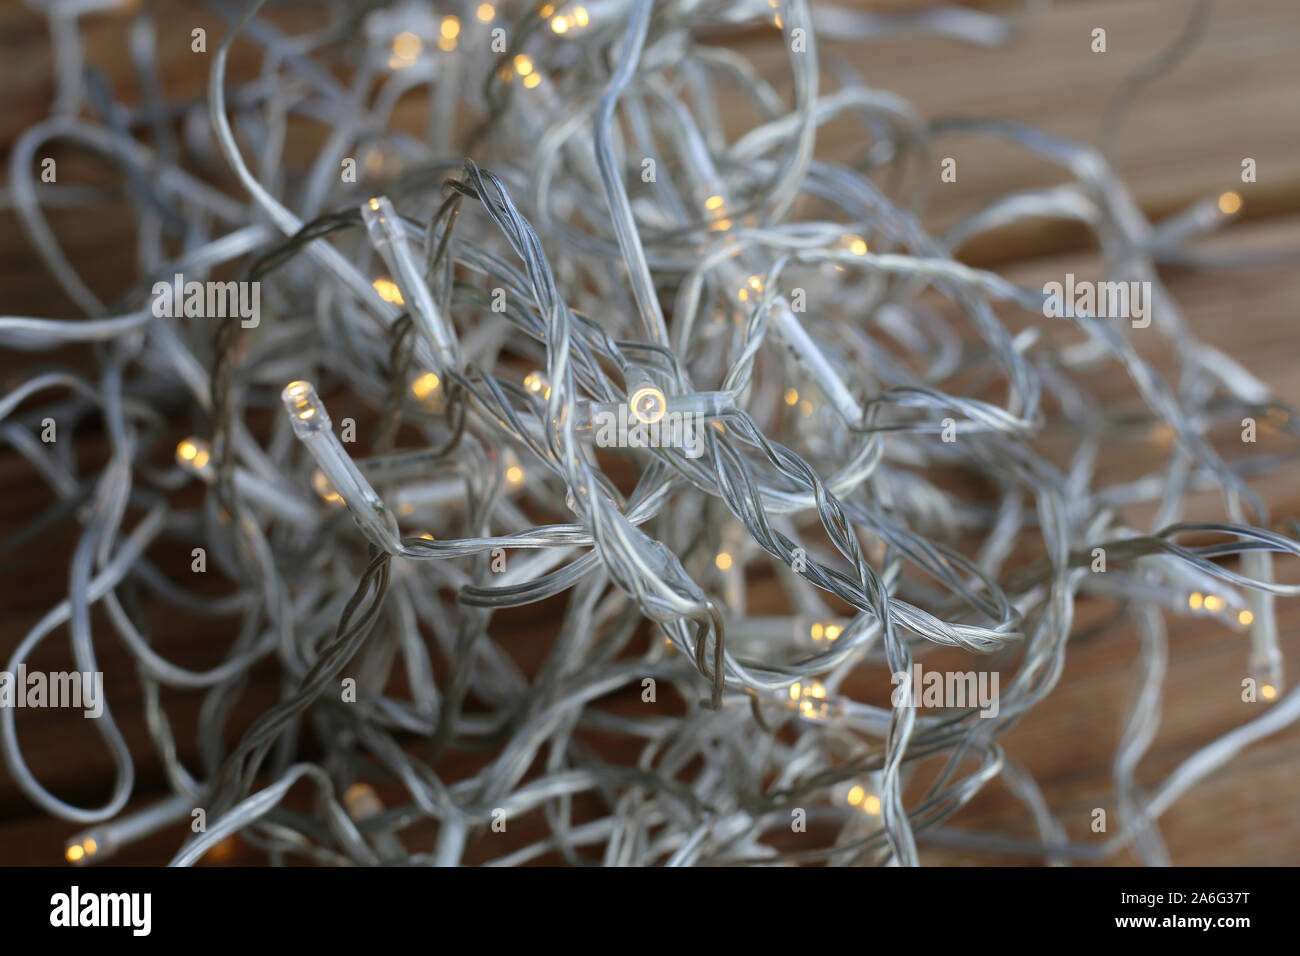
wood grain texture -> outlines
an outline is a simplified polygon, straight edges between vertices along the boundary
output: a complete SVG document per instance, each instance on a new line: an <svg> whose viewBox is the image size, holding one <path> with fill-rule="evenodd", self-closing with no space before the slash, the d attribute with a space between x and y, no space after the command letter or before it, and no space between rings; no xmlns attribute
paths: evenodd
<svg viewBox="0 0 1300 956"><path fill-rule="evenodd" d="M1300 5L1293 0L1232 0L1218 3L1201 44L1179 68L1147 89L1129 112L1118 166L1144 212L1157 219L1226 189L1240 189L1246 202L1241 218L1213 243L1235 249L1300 249ZM1017 119L1078 140L1096 141L1108 103L1127 75L1172 41L1189 4L1170 0L1064 0L1008 49L986 50L926 37L860 45L824 44L823 57L841 57L871 83L908 98L922 116L977 115ZM1111 764L1136 653L1131 629L1072 643L1059 688L1003 739L1007 754L1034 776L1074 839L1088 843L1091 810L1110 805ZM1300 864L1300 728L1291 728L1251 747L1177 803L1159 822L1175 864ZM1166 273L1196 335L1234 356L1293 403L1300 403L1296 325L1300 277L1295 270ZM1247 656L1244 638L1204 619L1169 620L1169 667L1162 724L1138 777L1153 786L1203 743L1258 713L1237 695ZM30 766L58 795L84 804L107 796L112 764L87 722L60 712L20 712L19 734ZM1064 181L1060 171L1005 146L958 137L937 147L958 160L958 182L937 186L926 224L937 232L1005 192ZM0 84L7 106L0 114L0 148L6 156L15 139L47 113L54 85L44 23L22 5L0 7ZM0 656L63 595L77 526L66 521L40 547L0 558ZM1032 224L1001 231L963 248L961 257L1028 285L1096 267L1086 235L1068 227ZM131 232L120 204L93 218L54 212L51 223L92 288L105 297L118 294L134 271ZM6 205L0 212L0 314L75 316L76 310L45 272ZM144 726L140 688L128 659L98 611L94 621L112 706L137 759L136 804L162 793L163 775ZM62 841L78 828L37 813L0 766L0 864L60 864ZM222 26L197 3L162 2L163 70L169 94L202 98L208 58L188 51L188 30L206 25L212 50ZM149 616L158 653L186 666L212 666L232 638L228 620L193 626L156 607ZM12 533L53 499L18 455L0 448L0 534ZM497 614L490 633L531 673L543 656L558 603ZM119 98L140 96L123 56L124 18L107 13L86 19L87 61L105 73ZM991 828L1026 837L1034 832L1020 805L996 782L949 821L953 828ZM277 668L269 662L257 669L227 735L231 741L276 698ZM164 691L184 761L194 767L199 695ZM1294 471L1254 482L1276 517L1300 515L1300 484ZM1282 601L1279 614L1288 673L1300 676L1300 603ZM0 377L48 364L85 362L75 349L39 354L0 353ZM178 828L131 848L117 859L131 865L165 862L182 839ZM734 39L748 54L771 63L769 77L786 75L774 32L751 31ZM861 131L838 123L819 137L819 155L845 160L861 149ZM925 846L924 862L958 864L1019 863L1022 859ZM43 647L31 666L71 668L63 631ZM184 566L182 542L165 542L149 552L161 567ZM104 456L103 439L88 428L77 446L88 468ZM259 862L262 855L235 840L212 863ZM255 50L242 46L232 59L232 76L249 76L259 66ZM477 765L476 755L455 754L441 769L449 780ZM1192 517L1222 517L1214 497L1196 496ZM1109 53L1090 53L1089 33L1097 25L1108 29ZM1242 186L1239 162L1247 155L1258 161L1259 182ZM424 106L407 102L397 116L418 129ZM877 10L921 5L913 0L862 3ZM1279 561L1281 579L1300 581L1300 569ZM1260 443L1284 449L1286 436L1263 433ZM1083 601L1080 618L1100 616L1095 602ZM1121 379L1114 384L1116 400L1131 400ZM1109 862L1137 862L1127 853Z"/></svg>

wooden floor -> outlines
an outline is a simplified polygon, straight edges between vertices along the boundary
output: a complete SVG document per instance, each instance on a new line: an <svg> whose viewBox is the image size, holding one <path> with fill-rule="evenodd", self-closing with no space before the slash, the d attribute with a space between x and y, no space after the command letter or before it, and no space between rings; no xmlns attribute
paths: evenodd
<svg viewBox="0 0 1300 956"><path fill-rule="evenodd" d="M1176 71L1153 84L1134 104L1124 128L1120 169L1145 213L1157 219L1228 189L1242 192L1243 213L1214 243L1244 250L1300 249L1300 4L1293 0L1220 0L1199 46ZM1097 141L1107 105L1125 78L1174 39L1191 4L1185 0L1062 0L1008 49L986 50L937 39L909 38L869 45L824 44L821 54L846 58L871 84L902 94L925 116L978 115L1018 119L1078 140ZM1135 655L1135 635L1123 631L1072 645L1059 688L1003 739L1007 753L1033 775L1074 839L1088 842L1092 808L1113 810L1111 766ZM1179 801L1159 822L1175 864L1300 864L1300 728L1294 727L1249 748ZM1165 275L1196 334L1256 372L1287 401L1300 404L1300 269ZM1163 721L1138 778L1153 786L1204 742L1244 722L1265 706L1241 703L1237 690L1246 665L1245 638L1204 619L1169 619L1170 658ZM20 734L30 766L57 794L84 805L104 800L112 770L99 740L79 718L46 711L19 713ZM44 23L23 6L9 3L0 12L0 80L7 108L0 112L0 152L46 113L53 89ZM958 182L938 185L928 223L936 231L1010 189L1061 182L1058 171L1007 148L955 137L939 150L958 161ZM0 654L6 658L18 640L63 595L75 528L66 525L39 551L0 556ZM1090 267L1092 251L1074 229L1034 227L1009 229L963 249L962 258L1029 285ZM75 316L75 309L49 280L10 213L0 208L0 314ZM93 288L113 295L132 271L132 251L118 219L54 216L53 221L70 257ZM63 842L77 827L37 813L0 766L0 864L61 864ZM163 779L143 724L140 690L119 645L111 637L98 645L114 711L137 756L137 803L163 793ZM207 25L212 39L222 28L195 5L168 1L162 23L179 37L162 64L167 89L201 97L207 74L183 39L194 25ZM21 526L52 498L18 455L0 449L0 537ZM210 666L230 635L196 631L158 612L153 619L156 650L184 665ZM125 97L135 88L123 65L123 17L105 14L87 19L89 57ZM1032 834L1020 805L995 783L960 812L950 825ZM1276 518L1300 515L1300 476L1295 471L1255 482ZM192 766L198 697L168 692L164 697L187 763ZM1278 603L1288 672L1300 679L1300 601ZM238 731L274 699L276 671L261 667L243 700ZM14 374L53 362L78 362L76 352L0 354L6 391ZM174 830L122 853L120 863L158 863L168 859L182 836ZM546 627L545 611L525 609L501 617L522 648ZM774 36L750 33L736 39L749 53L771 57L772 76L785 75ZM856 151L849 127L835 127L818 142L820 154L841 159ZM923 849L929 863L1015 863L1017 859ZM70 654L51 639L32 665L52 669L71 668ZM258 862L261 856L233 841L214 862ZM1108 53L1095 55L1088 47L1093 27L1107 29ZM1257 161L1258 183L1240 183L1242 157ZM1197 500L1198 515L1221 517L1213 500ZM862 5L890 10L919 4L884 0ZM1261 433L1262 446L1284 448L1285 436ZM88 461L102 453L102 443L86 435ZM1284 580L1300 581L1300 568L1279 563ZM257 61L235 55L235 75Z"/></svg>

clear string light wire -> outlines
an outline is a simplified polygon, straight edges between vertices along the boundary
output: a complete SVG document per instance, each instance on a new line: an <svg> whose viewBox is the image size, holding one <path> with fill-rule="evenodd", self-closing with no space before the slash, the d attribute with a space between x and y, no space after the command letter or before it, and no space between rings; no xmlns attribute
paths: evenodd
<svg viewBox="0 0 1300 956"><path fill-rule="evenodd" d="M333 865L582 862L616 865L916 864L925 845L1026 854L1054 863L1104 858L1129 847L1146 863L1167 863L1159 816L1244 747L1300 718L1300 691L1284 689L1273 598L1298 593L1274 574L1273 556L1300 553L1246 481L1295 464L1294 451L1224 455L1209 434L1251 416L1293 432L1296 419L1248 369L1194 337L1158 267L1251 265L1197 244L1236 213L1213 197L1159 224L1146 219L1112 166L1129 98L1188 54L1207 15L1199 0L1172 45L1121 90L1100 149L995 118L929 118L818 48L828 38L868 44L918 32L990 47L1015 41L1050 4L879 13L799 0L321 5L315 29L289 36L254 2L241 10L210 0L228 29L213 41L205 100L167 99L157 68L164 37L149 7L33 2L48 17L57 69L53 111L14 144L4 198L80 318L0 317L0 342L24 353L82 344L92 371L33 371L0 400L0 436L52 490L56 503L8 542L8 549L74 520L78 531L64 598L19 641L5 668L14 672L46 638L66 628L79 670L93 672L111 631L137 667L147 722L171 795L127 814L136 768L109 706L95 723L116 774L109 799L91 808L60 800L27 768L12 708L0 708L0 747L16 785L45 812L89 828L68 843L68 860L88 863L204 809L208 825L178 848L173 864L191 865L235 832L268 855ZM1057 687L1084 599L1110 602L1104 629L1136 631L1138 657L1113 768L1118 825L1092 843L1072 842L1034 780L998 743ZM1240 665L1267 700L1259 715L1200 747L1155 786L1139 784L1139 765L1159 726L1171 649L1167 621L1207 613L1249 641ZM1046 320L1043 293L954 258L972 238L1030 219L1078 222L1094 236L1107 279L1151 284L1149 328L1088 313ZM135 221L137 270L129 292L110 304L94 293L45 220L46 208L94 209L97 191L39 180L40 158L57 146L117 169ZM944 140L959 135L996 139L1059 166L1064 184L1005 194L936 237L920 224L934 188L924 185ZM913 665L937 650L1002 673L997 712L911 707ZM82 61L81 17L127 16L141 100L122 104ZM158 310L154 283L222 278L260 290L260 321ZM167 604L175 628L225 621L224 660L202 672L175 665L154 648L139 602ZM996 779L1025 806L1038 838L944 827L956 810ZM546 641L540 665L524 669L505 648L496 615L564 596L533 616ZM225 590L199 594L149 555L165 540L204 548ZM67 443L33 439L46 419L102 422L109 457L91 472ZM255 667L277 665L280 697L229 747L225 730ZM197 763L182 763L161 689L201 692ZM1107 478L1101 449L1163 434L1138 477ZM863 145L853 163L818 156L820 129L855 122ZM740 29L785 52L779 78L726 37ZM499 821L539 820L528 843L488 843ZM261 70L242 83L227 76L236 43L261 55ZM295 131L306 121L326 127L314 158L301 162ZM1217 492L1221 521L1188 520L1191 495ZM1118 369L1132 400L1102 399L1095 382ZM302 779L317 788L313 813L282 806ZM1136 346L1159 339L1173 358L1159 373ZM728 124L738 96L757 120L739 136ZM416 125L401 100L416 91L429 105ZM485 754L472 771L448 770L462 752ZM177 420L193 433L155 455ZM1013 334L1006 315L1039 317Z"/></svg>

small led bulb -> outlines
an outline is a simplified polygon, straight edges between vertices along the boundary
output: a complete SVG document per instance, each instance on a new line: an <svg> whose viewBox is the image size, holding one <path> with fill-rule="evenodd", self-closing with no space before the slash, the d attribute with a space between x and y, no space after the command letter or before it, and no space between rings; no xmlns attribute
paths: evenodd
<svg viewBox="0 0 1300 956"><path fill-rule="evenodd" d="M880 800L878 796L870 792L862 784L854 784L847 793L846 802L851 806L857 808L870 815L879 815L881 808Z"/></svg>
<svg viewBox="0 0 1300 956"><path fill-rule="evenodd" d="M819 642L823 640L830 642L836 641L840 636L842 632L842 627L836 623L830 622L816 622L811 625L810 633L813 640Z"/></svg>
<svg viewBox="0 0 1300 956"><path fill-rule="evenodd" d="M429 370L414 378L411 388L413 396L426 411L435 412L441 410L443 403L443 396L441 381L437 375Z"/></svg>
<svg viewBox="0 0 1300 956"><path fill-rule="evenodd" d="M178 443L175 454L175 460L180 467L193 476L210 483L216 477L211 464L211 458L210 447L207 442L192 437L185 439Z"/></svg>
<svg viewBox="0 0 1300 956"><path fill-rule="evenodd" d="M293 430L296 436L302 439L323 431L328 432L331 427L331 421L313 386L306 381L295 381L288 384L282 393L282 400L289 414Z"/></svg>
<svg viewBox="0 0 1300 956"><path fill-rule="evenodd" d="M511 492L517 492L527 483L527 473L516 453L510 449L505 449L502 458L503 473L507 490Z"/></svg>
<svg viewBox="0 0 1300 956"><path fill-rule="evenodd" d="M1242 206L1242 199L1239 193L1231 191L1223 193L1219 198L1218 203L1219 211L1226 216L1234 215L1239 212Z"/></svg>
<svg viewBox="0 0 1300 956"><path fill-rule="evenodd" d="M654 424L662 418L667 408L667 399L663 391L655 385L653 381L645 371L636 367L632 367L627 370L625 377L628 396L628 405L634 417L643 424Z"/></svg>
<svg viewBox="0 0 1300 956"><path fill-rule="evenodd" d="M414 64L419 56L423 48L423 42L418 35L410 31L405 31L395 36L392 42L392 55L389 59L389 68L395 70L404 69Z"/></svg>
<svg viewBox="0 0 1300 956"><path fill-rule="evenodd" d="M406 304L400 289L390 278L378 278L373 281L372 286L384 301L400 306Z"/></svg>
<svg viewBox="0 0 1300 956"><path fill-rule="evenodd" d="M343 804L350 818L354 821L361 821L383 812L384 807L373 787L363 782L358 782L351 785L345 792L343 796Z"/></svg>
<svg viewBox="0 0 1300 956"><path fill-rule="evenodd" d="M91 863L98 854L105 842L100 828L82 833L71 838L65 845L65 859L70 863L79 866Z"/></svg>
<svg viewBox="0 0 1300 956"><path fill-rule="evenodd" d="M653 386L646 386L640 388L631 395L629 405L638 420L646 424L652 424L658 421L664 414L666 403L666 399L663 392Z"/></svg>
<svg viewBox="0 0 1300 956"><path fill-rule="evenodd" d="M1255 681L1260 698L1267 702L1271 702L1276 699L1283 684L1283 673L1280 655L1271 656L1267 652L1251 655L1248 664L1248 672Z"/></svg>
<svg viewBox="0 0 1300 956"><path fill-rule="evenodd" d="M813 680L807 683L795 682L788 689L789 700L804 718L816 720L826 719L832 715L831 705L825 687L819 681Z"/></svg>
<svg viewBox="0 0 1300 956"><path fill-rule="evenodd" d="M551 392L551 386L549 381L544 374L535 370L528 373L523 380L523 384L526 389L531 392L539 395L544 399L549 399Z"/></svg>

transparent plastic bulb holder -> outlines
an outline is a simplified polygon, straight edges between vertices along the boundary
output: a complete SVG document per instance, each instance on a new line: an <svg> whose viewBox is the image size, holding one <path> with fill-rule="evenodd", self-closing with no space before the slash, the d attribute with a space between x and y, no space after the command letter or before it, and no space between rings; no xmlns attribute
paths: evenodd
<svg viewBox="0 0 1300 956"><path fill-rule="evenodd" d="M370 541L389 553L399 553L400 543L396 520L334 434L328 413L310 382L295 381L284 387L282 398L295 435L305 445L329 483L347 506L358 526Z"/></svg>
<svg viewBox="0 0 1300 956"><path fill-rule="evenodd" d="M457 337L451 323L442 315L434 302L416 256L390 200L385 196L368 199L360 208L370 241L386 265L398 287L420 333L423 346L416 345L423 361L445 375L458 367L459 358Z"/></svg>

